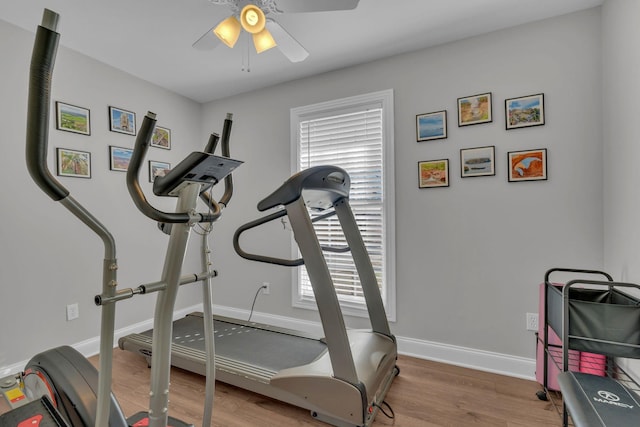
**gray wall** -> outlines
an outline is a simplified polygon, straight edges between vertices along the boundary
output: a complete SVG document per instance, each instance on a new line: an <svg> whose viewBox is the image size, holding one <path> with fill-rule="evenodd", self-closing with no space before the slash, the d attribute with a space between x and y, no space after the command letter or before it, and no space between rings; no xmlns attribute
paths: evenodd
<svg viewBox="0 0 640 427"><path fill-rule="evenodd" d="M617 280L640 281L640 231L637 226L637 215L640 210L640 196L637 190L637 183L639 178L636 160L640 154L640 147L638 143L638 124L636 116L636 105L639 94L640 58L636 55L640 31L637 20L640 15L640 3L632 0L608 0L603 7L603 27L606 31L603 38L603 133L605 178L604 183L604 227L605 265Z"/></svg>
<svg viewBox="0 0 640 427"><path fill-rule="evenodd" d="M116 105L136 112L139 122L148 108L159 114L159 124L172 129L173 150L154 150L152 159L172 162L201 145L211 131L219 131L226 112L234 113L232 156L247 162L234 176L236 193L212 239L215 266L220 272L214 295L219 309L249 311L255 290L264 281L272 282L271 295L259 298L255 309L267 316L317 321L316 312L291 308L291 272L281 267L255 264L238 258L231 248L231 235L238 225L257 216L256 203L290 175L289 108L390 88L395 92L397 263L397 320L391 328L405 342L429 343L453 349L469 349L475 358L483 352L531 361L534 356L534 334L525 330L525 312L538 312L538 285L546 269L555 266L603 266L602 95L600 9L596 8L273 87L202 106L66 49L59 51L52 98L92 109L91 137L51 130L51 146L84 150L92 152L93 176L91 180L63 178L65 185L112 229L119 243L120 283L129 286L159 278L166 239L132 207L124 188L124 174L108 171L107 145L132 146L134 138L107 131L107 105ZM20 329L0 328L0 342L15 342L0 349L0 368L24 360L35 352L59 344L79 344L98 335L99 312L91 303L100 286L101 243L58 206L37 191L27 175L23 160L27 73L33 35L0 21L0 49L2 74L0 116L6 160L0 177L10 185L0 186L2 252L0 274L0 325L20 325ZM547 123L543 127L505 131L504 98L545 92ZM548 182L507 183L506 152L534 148L548 148ZM461 179L459 173L459 148L496 145L497 176ZM492 91L494 123L457 128L456 97ZM418 144L415 140L415 115L447 108L449 115L449 139ZM450 158L451 187L436 189L417 189L417 161ZM125 302L118 307L118 329L150 319L154 297ZM276 223L250 248L288 257L290 250L289 234ZM182 291L178 309L197 304L199 291L195 287ZM80 321L65 322L65 304L80 302ZM193 251L187 268L197 270L198 258ZM365 326L363 319L347 319L350 326Z"/></svg>
<svg viewBox="0 0 640 427"><path fill-rule="evenodd" d="M640 210L640 197L637 190L637 184L640 178L636 162L640 152L638 141L638 125L636 115L636 105L640 92L638 81L640 74L640 58L637 54L640 37L640 28L637 23L640 12L640 3L633 0L608 0L602 7L603 43L603 106L604 186L604 230L605 268L613 275L614 279L636 283L640 282L640 231L637 226L637 214ZM640 363L635 363L635 372L640 373Z"/></svg>
<svg viewBox="0 0 640 427"><path fill-rule="evenodd" d="M0 285L0 367L24 360L39 351L61 344L75 344L99 335L99 311L93 304L93 296L100 292L103 251L102 242L61 206L44 195L29 178L24 160L28 71L34 35L0 20L0 95L0 118L2 157L6 161L0 171L0 219ZM55 148L60 147L92 152L92 179L60 177L60 181L112 231L118 245L119 282L127 287L159 279L167 240L156 228L155 224L138 213L126 192L125 173L109 171L108 145L133 147L134 137L108 131L108 105L116 106L136 112L139 123L148 109L158 114L158 123L172 130L173 150L150 149L149 159L174 163L200 144L200 105L91 59L62 47L58 53L53 79L52 100L61 101L91 109L91 136L55 130L55 115L50 124L49 164L55 169ZM117 327L121 328L153 317L154 296L119 304L117 311ZM201 293L195 289L187 289L180 296L180 306L196 304ZM80 319L66 322L66 304L79 303ZM141 176L142 187L151 194L146 167ZM150 201L171 210L174 205L150 196ZM197 252L188 263L200 269Z"/></svg>
<svg viewBox="0 0 640 427"><path fill-rule="evenodd" d="M227 110L234 113L233 156L247 161L236 176L236 197L217 236L222 248L217 303L224 306L247 307L257 286L263 281L273 282L271 295L259 300L258 311L312 320L316 314L291 307L289 272L277 267L253 265L232 255L227 244L232 229L256 215L255 203L290 174L289 108L390 88L395 92L395 134L397 265L397 322L391 326L398 336L524 357L534 356L534 334L525 330L525 312L538 312L538 286L546 269L555 266L602 267L603 257L602 233L601 60L600 8L572 14L285 84L204 105L204 121L218 122ZM505 131L504 99L541 92L545 94L547 121L546 126ZM548 148L548 182L507 183L506 152L534 148ZM460 179L459 148L496 145L497 176ZM457 128L456 98L492 91L494 123ZM449 139L439 141L415 143L415 114L448 109ZM451 182L450 188L417 189L417 161L450 158ZM289 253L284 231L275 227L265 233L264 240L273 250ZM351 326L362 326L360 319L350 319Z"/></svg>

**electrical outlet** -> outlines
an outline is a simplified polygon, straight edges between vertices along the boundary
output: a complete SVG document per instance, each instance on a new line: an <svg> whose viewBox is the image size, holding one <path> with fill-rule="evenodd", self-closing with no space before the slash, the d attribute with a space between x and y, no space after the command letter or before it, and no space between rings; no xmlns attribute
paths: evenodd
<svg viewBox="0 0 640 427"><path fill-rule="evenodd" d="M539 321L538 313L526 313L526 329L530 331L537 331L538 329L538 319Z"/></svg>
<svg viewBox="0 0 640 427"><path fill-rule="evenodd" d="M263 282L262 286L263 295L269 295L270 293L270 283L268 282Z"/></svg>
<svg viewBox="0 0 640 427"><path fill-rule="evenodd" d="M75 304L71 304L67 305L66 309L67 317L67 321L76 320L79 316L79 308L78 303L73 303Z"/></svg>

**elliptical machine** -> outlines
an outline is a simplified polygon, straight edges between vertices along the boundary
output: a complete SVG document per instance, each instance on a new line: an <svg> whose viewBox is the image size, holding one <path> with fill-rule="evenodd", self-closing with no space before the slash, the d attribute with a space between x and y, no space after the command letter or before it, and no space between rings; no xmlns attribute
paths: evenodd
<svg viewBox="0 0 640 427"><path fill-rule="evenodd" d="M148 112L139 131L127 175L127 188L137 207L147 216L166 225L161 228L170 235L161 280L133 288L117 289L117 266L115 240L104 225L70 195L69 191L51 174L47 165L51 78L60 35L56 31L59 15L45 8L41 25L37 30L31 62L27 123L26 159L29 172L36 184L54 201L59 202L93 231L104 243L103 292L95 297L95 303L102 308L100 343L100 374L87 359L71 347L65 346L46 351L34 357L20 375L0 379L0 390L5 396L14 409L0 417L0 424L33 425L44 421L43 425L117 427L130 426L181 427L190 425L168 416L168 404L172 318L177 291L181 285L202 281L204 285L204 296L209 295L209 282L216 272L209 270L196 274L182 275L182 266L191 229L196 223L211 224L221 216L221 206L205 191L225 179L225 194L220 202L228 203L232 190L229 175L241 162L212 154L219 139L215 134L210 137L206 152L193 152L164 176L155 178L153 189L156 196L178 197L176 212L168 213L156 209L148 203L139 184L138 177L155 125L155 115ZM112 355L114 347L115 309L116 301L158 291L154 321L154 338L149 411L125 418L115 398L111 393ZM214 375L208 378L203 426L209 426L212 411ZM227 144L232 118L226 117L223 133L223 145ZM201 213L195 211L198 196L206 202L209 211ZM213 366L213 333L208 333L206 339ZM211 307L211 301L204 300L204 307ZM205 324L205 330L212 331L214 326Z"/></svg>

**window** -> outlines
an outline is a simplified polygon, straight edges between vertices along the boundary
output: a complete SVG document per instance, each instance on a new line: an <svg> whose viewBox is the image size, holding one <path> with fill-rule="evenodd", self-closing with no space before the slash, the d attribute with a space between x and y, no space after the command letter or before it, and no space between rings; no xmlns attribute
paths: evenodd
<svg viewBox="0 0 640 427"><path fill-rule="evenodd" d="M394 220L395 204L394 200L393 119L393 90L379 92L291 109L292 167L293 173L314 166L331 164L345 169L351 177L350 204L366 245L377 277L388 318L395 321L395 233ZM344 314L366 316L366 307L357 272L349 253L324 252ZM305 267L294 270L293 304L298 307L315 308L314 296ZM316 231L321 244L335 246L346 245L337 217L317 223Z"/></svg>

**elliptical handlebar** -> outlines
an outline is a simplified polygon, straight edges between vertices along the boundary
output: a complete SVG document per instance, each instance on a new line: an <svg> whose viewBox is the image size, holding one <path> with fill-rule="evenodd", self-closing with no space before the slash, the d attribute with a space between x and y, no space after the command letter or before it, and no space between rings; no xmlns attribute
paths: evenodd
<svg viewBox="0 0 640 427"><path fill-rule="evenodd" d="M209 154L214 154L216 148L219 141L222 143L222 156L226 157L230 157L229 143L232 121L232 114L228 112L223 125L222 138L216 134L211 134L204 151ZM225 177L224 183L225 187L224 194L218 202L212 199L209 193L204 190L200 193L200 198L210 207L216 206L219 208L218 204L225 206L226 208L233 194L233 182L232 175L230 174Z"/></svg>
<svg viewBox="0 0 640 427"><path fill-rule="evenodd" d="M115 240L107 228L92 214L73 198L68 190L52 175L47 166L48 138L52 75L60 36L56 31L59 14L45 8L41 24L37 30L30 64L26 140L26 161L29 174L38 187L56 202L60 202L65 208L86 225L103 241L104 249L102 292L104 297L111 298L116 295L117 273L117 264ZM100 341L100 354L106 356L100 358L100 373L97 387L97 403L95 411L95 426L106 426L109 421L109 416L111 385L113 340L115 327L115 304L102 305Z"/></svg>
<svg viewBox="0 0 640 427"><path fill-rule="evenodd" d="M45 8L41 25L37 29L31 61L30 70L26 141L26 161L28 170L35 183L50 197L56 202L66 198L70 193L53 175L49 170L47 164L50 95L52 75L60 36L56 31L59 15Z"/></svg>
<svg viewBox="0 0 640 427"><path fill-rule="evenodd" d="M230 150L229 146L230 136L232 121L232 114L228 113L224 121L222 134L221 141L221 153L223 157L230 157ZM233 184L232 175L230 174L225 177L225 190L223 195L219 202L226 207L228 204L233 194Z"/></svg>
<svg viewBox="0 0 640 427"><path fill-rule="evenodd" d="M161 223L188 223L193 222L208 223L216 221L222 213L218 202L207 196L205 192L200 194L207 204L209 211L205 213L185 212L178 212L174 213L161 211L152 206L147 200L141 187L139 181L139 174L145 157L149 147L156 121L156 115L149 111L145 116L135 142L134 150L127 171L126 181L128 191L136 206L143 214L151 219ZM162 180L164 177L157 177L156 180ZM213 135L211 139L216 139ZM225 177L225 185L227 181Z"/></svg>
<svg viewBox="0 0 640 427"><path fill-rule="evenodd" d="M128 191L138 209L146 216L158 222L173 223L188 223L191 219L190 213L171 213L160 211L149 204L140 186L138 176L144 159L149 147L150 142L156 122L156 115L149 111L144 118L136 139L133 153L127 170L126 181Z"/></svg>

